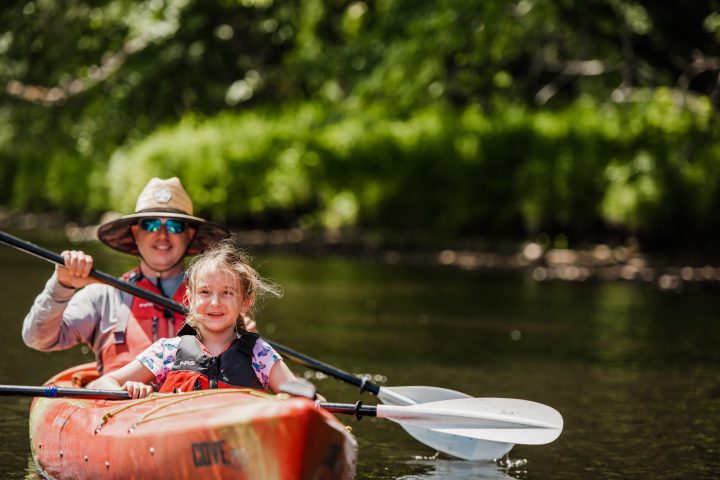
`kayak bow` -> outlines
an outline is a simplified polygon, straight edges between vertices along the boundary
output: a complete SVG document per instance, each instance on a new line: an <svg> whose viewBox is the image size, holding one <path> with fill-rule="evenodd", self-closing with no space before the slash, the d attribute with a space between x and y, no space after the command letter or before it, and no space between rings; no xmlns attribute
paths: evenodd
<svg viewBox="0 0 720 480"><path fill-rule="evenodd" d="M318 408L308 399L272 395L249 389L222 389L153 396L137 400L109 400L66 398L37 398L33 400L30 415L30 436L32 457L43 476L56 479L94 478L125 479L229 478L236 479L349 479L354 477L357 459L357 443L342 424L331 414ZM94 369L94 364L87 364L64 371L50 380L47 386L70 387L73 374Z"/></svg>

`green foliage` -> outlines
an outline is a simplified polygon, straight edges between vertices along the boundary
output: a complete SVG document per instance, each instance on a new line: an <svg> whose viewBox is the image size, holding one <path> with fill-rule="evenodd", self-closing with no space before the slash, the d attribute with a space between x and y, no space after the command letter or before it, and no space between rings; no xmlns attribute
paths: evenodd
<svg viewBox="0 0 720 480"><path fill-rule="evenodd" d="M188 191L201 210L219 221L246 219L278 211L291 211L296 208L302 208L313 201L312 188L309 177L312 161L302 161L305 154L304 145L314 124L319 123L318 110L311 104L279 115L250 113L235 115L224 114L204 121L192 116L183 119L177 126L164 128L133 147L116 153L110 161L108 180L112 179L110 195L113 206L122 211L129 211L134 208L132 192L139 192L151 176L178 176L183 179Z"/></svg>
<svg viewBox="0 0 720 480"><path fill-rule="evenodd" d="M430 231L439 235L484 235L519 237L543 232L571 240L596 238L616 230L667 244L687 244L694 237L720 231L717 218L719 145L716 116L718 97L718 14L716 2L642 2L635 0L556 1L418 0L339 1L303 0L143 0L7 0L0 13L0 80L4 86L0 115L0 203L16 210L56 210L91 221L108 208L131 212L135 196L150 176L178 175L186 183L200 213L238 225Z"/></svg>
<svg viewBox="0 0 720 480"><path fill-rule="evenodd" d="M527 232L564 232L576 239L605 225L625 228L640 235L661 238L673 235L674 218L704 229L720 228L720 221L707 222L718 197L717 125L709 123L709 108L693 111L674 105L661 90L649 101L625 105L601 105L587 98L556 112L531 112L515 106L491 117L472 106L461 112L439 104L402 117L389 115L381 106L352 112L313 104L235 115L224 115L204 120L188 117L178 125L161 130L113 158L110 171L115 206L124 212L131 209L128 192L139 192L149 175L179 175L198 204L215 218L238 224L253 218L281 218L284 226L335 228L353 226L382 231L402 230L431 231L447 235L479 234L506 235L522 224Z"/></svg>

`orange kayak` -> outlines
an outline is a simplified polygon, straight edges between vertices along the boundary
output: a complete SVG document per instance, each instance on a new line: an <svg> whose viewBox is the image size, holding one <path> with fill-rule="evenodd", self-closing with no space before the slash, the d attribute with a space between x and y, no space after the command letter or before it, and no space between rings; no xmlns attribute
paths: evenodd
<svg viewBox="0 0 720 480"><path fill-rule="evenodd" d="M357 458L356 440L333 415L316 407L311 400L270 394L248 389L223 389L171 394L155 394L140 400L53 399L35 398L30 409L30 439L33 460L42 474L50 478L163 479L345 479L354 477ZM46 386L73 387L73 380L94 371L95 364L85 364L62 372L49 380Z"/></svg>

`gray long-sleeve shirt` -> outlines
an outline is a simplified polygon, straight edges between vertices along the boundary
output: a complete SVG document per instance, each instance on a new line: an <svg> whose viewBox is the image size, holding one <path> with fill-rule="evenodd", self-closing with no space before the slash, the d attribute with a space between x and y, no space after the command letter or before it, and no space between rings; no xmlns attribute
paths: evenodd
<svg viewBox="0 0 720 480"><path fill-rule="evenodd" d="M84 343L90 346L98 359L100 351L113 331L118 321L126 322L130 312L132 297L112 287L102 284L91 284L79 290L64 287L58 281L55 273L46 284L45 288L36 298L30 311L24 320L22 332L23 340L28 347L42 351L51 351L68 349L76 345Z"/></svg>

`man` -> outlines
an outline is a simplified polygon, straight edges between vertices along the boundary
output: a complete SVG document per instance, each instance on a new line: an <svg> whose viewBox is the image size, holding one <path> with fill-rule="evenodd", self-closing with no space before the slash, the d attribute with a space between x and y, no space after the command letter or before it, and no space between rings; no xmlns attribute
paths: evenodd
<svg viewBox="0 0 720 480"><path fill-rule="evenodd" d="M95 353L100 373L112 371L129 362L158 338L175 336L184 322L184 317L147 301L122 292L110 286L98 283L88 275L93 266L93 258L81 251L63 251L65 266L56 266L55 272L35 301L24 321L22 334L26 345L37 350L46 351L67 349L81 343L87 343ZM197 254L212 242L228 236L228 229L193 216L192 201L176 177L166 180L153 178L139 195L134 213L101 225L98 230L98 238L112 249L139 256L139 267L122 275L123 279L151 292L171 298L179 303L184 302L185 289L183 260L185 256ZM255 330L254 322L250 321L248 328Z"/></svg>

